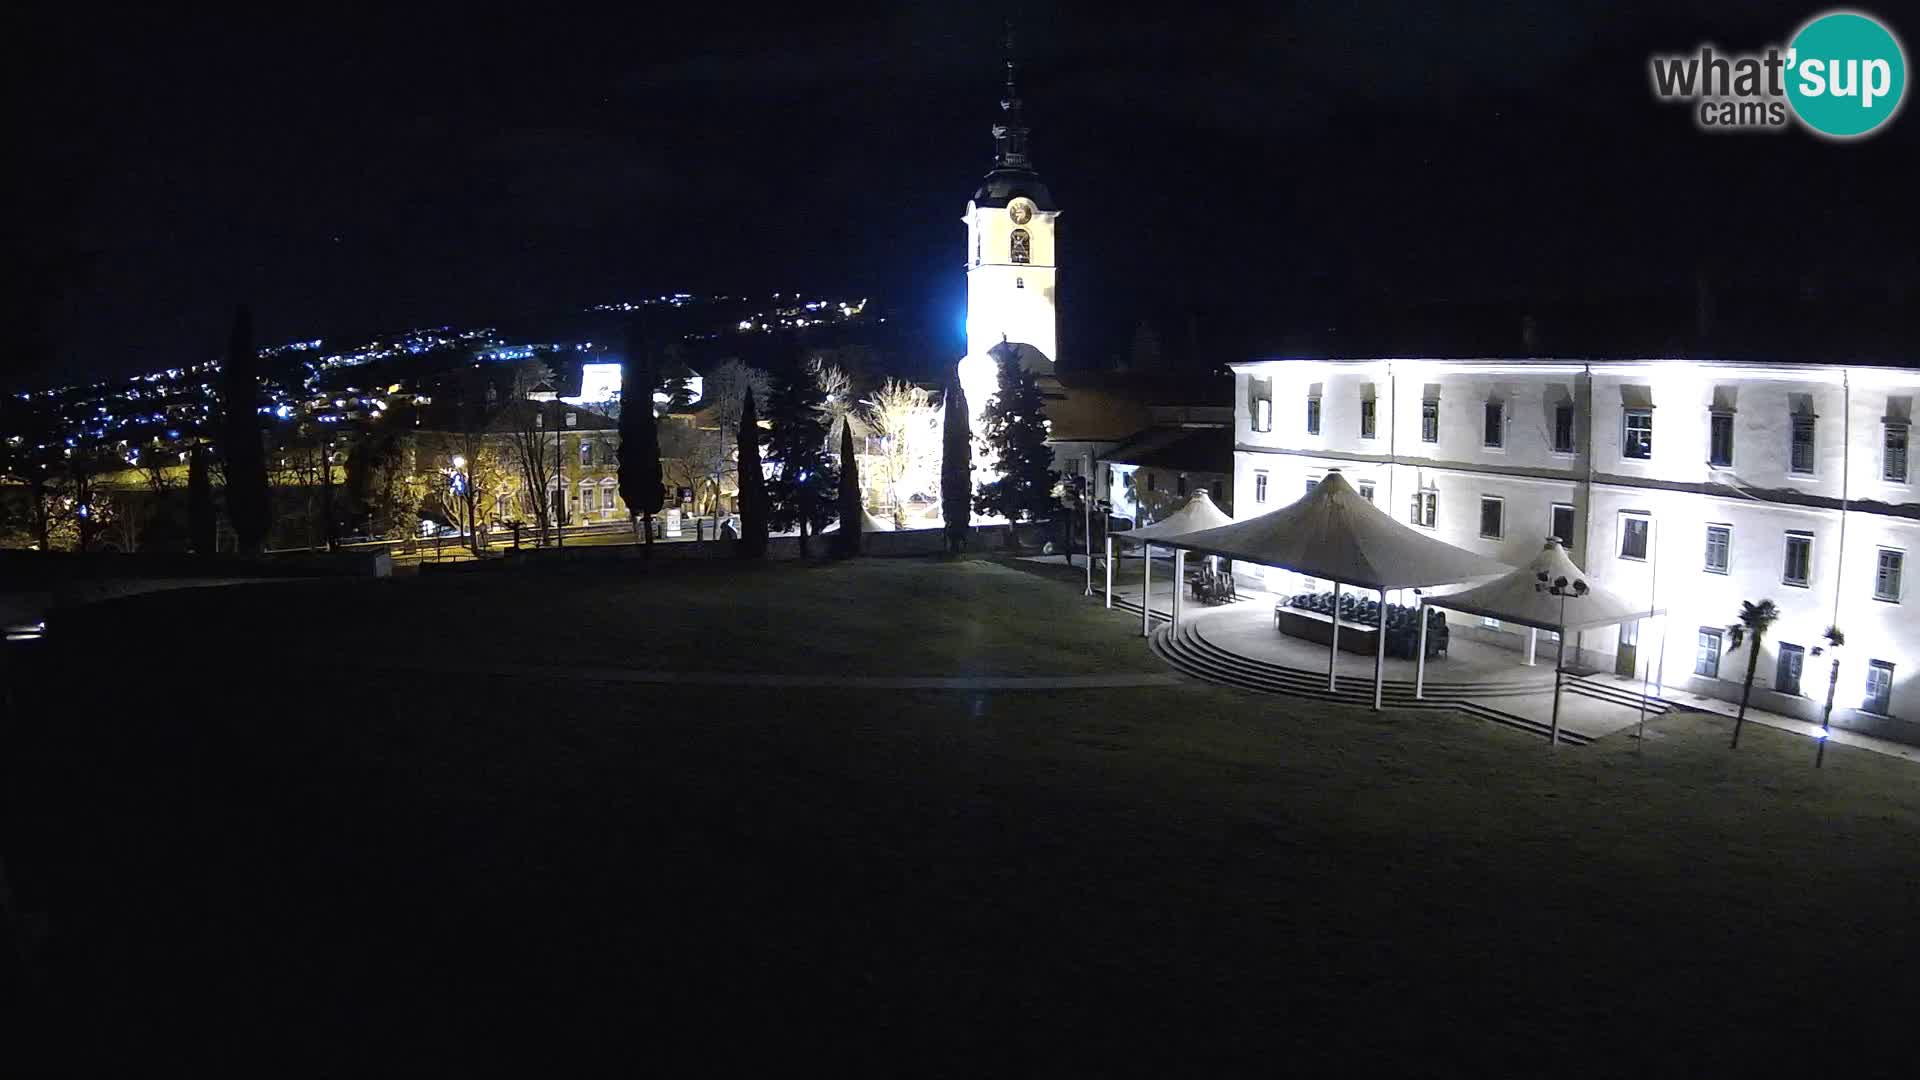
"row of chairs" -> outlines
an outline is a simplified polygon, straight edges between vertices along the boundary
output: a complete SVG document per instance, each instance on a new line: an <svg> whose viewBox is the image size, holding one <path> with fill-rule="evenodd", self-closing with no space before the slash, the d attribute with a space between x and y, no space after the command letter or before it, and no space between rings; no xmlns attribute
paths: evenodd
<svg viewBox="0 0 1920 1080"><path fill-rule="evenodd" d="M1390 603L1385 608L1388 655L1411 659L1418 648L1419 615L1416 609ZM1379 601L1362 595L1343 593L1338 600L1339 618L1343 622L1375 626L1381 625L1382 607ZM1334 593L1330 592L1298 594L1282 600L1276 607L1276 614L1286 606L1332 616L1335 606ZM1447 620L1441 611L1430 608L1425 610L1428 628L1427 653L1430 659L1446 653L1449 635Z"/></svg>
<svg viewBox="0 0 1920 1080"><path fill-rule="evenodd" d="M1196 600L1211 604L1229 603L1238 600L1234 577L1230 572L1203 567L1190 578L1193 595Z"/></svg>

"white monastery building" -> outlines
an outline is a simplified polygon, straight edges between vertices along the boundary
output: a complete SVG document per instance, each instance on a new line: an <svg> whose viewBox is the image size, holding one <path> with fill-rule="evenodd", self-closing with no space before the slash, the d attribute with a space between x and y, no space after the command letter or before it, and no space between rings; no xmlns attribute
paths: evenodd
<svg viewBox="0 0 1920 1080"><path fill-rule="evenodd" d="M1906 590L1907 559L1920 552L1920 510L1908 453L1920 371L1885 367L1649 361L1350 359L1258 361L1234 365L1234 503L1239 519L1281 508L1335 468L1378 506L1450 543L1519 566L1549 537L1558 536L1593 582L1669 614L1567 643L1587 664L1663 681L1667 689L1738 700L1748 660L1726 633L1745 601L1773 600L1782 614L1763 640L1752 701L1757 708L1817 721L1829 686L1829 655L1814 656L1830 624L1844 631L1834 722L1920 742L1920 595ZM1455 633L1521 648L1524 632L1453 614ZM1271 569L1269 585L1279 591L1326 587Z"/></svg>

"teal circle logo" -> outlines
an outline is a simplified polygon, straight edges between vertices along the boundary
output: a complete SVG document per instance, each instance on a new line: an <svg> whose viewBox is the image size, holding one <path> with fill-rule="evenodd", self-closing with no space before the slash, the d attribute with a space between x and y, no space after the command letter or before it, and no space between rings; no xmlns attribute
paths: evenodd
<svg viewBox="0 0 1920 1080"><path fill-rule="evenodd" d="M1833 138L1852 138L1867 135L1885 124L1899 111L1905 88L1905 58L1899 42L1887 27L1871 16L1851 11L1835 11L1816 17L1803 27L1790 43L1786 95L1797 117L1814 132Z"/></svg>

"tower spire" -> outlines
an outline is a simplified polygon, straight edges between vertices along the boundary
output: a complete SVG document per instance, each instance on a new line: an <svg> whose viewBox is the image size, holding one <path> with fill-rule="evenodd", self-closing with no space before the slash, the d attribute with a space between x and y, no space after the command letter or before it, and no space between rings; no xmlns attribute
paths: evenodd
<svg viewBox="0 0 1920 1080"><path fill-rule="evenodd" d="M1031 163L1027 150L1028 129L1025 125L1022 110L1023 104L1017 90L1014 51L1014 30L1010 19L1003 27L1003 50L1005 74L1004 95L1000 102L1001 118L991 127L996 145L996 168L1031 169Z"/></svg>

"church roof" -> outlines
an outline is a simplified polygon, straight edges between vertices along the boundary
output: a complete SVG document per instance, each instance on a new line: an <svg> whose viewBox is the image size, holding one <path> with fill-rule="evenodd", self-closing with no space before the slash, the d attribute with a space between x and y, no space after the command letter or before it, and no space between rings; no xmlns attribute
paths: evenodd
<svg viewBox="0 0 1920 1080"><path fill-rule="evenodd" d="M975 193L972 200L977 207L1006 207L1014 198L1023 196L1033 202L1038 210L1052 213L1058 209L1049 189L1037 174L1029 169L997 168L988 173Z"/></svg>

